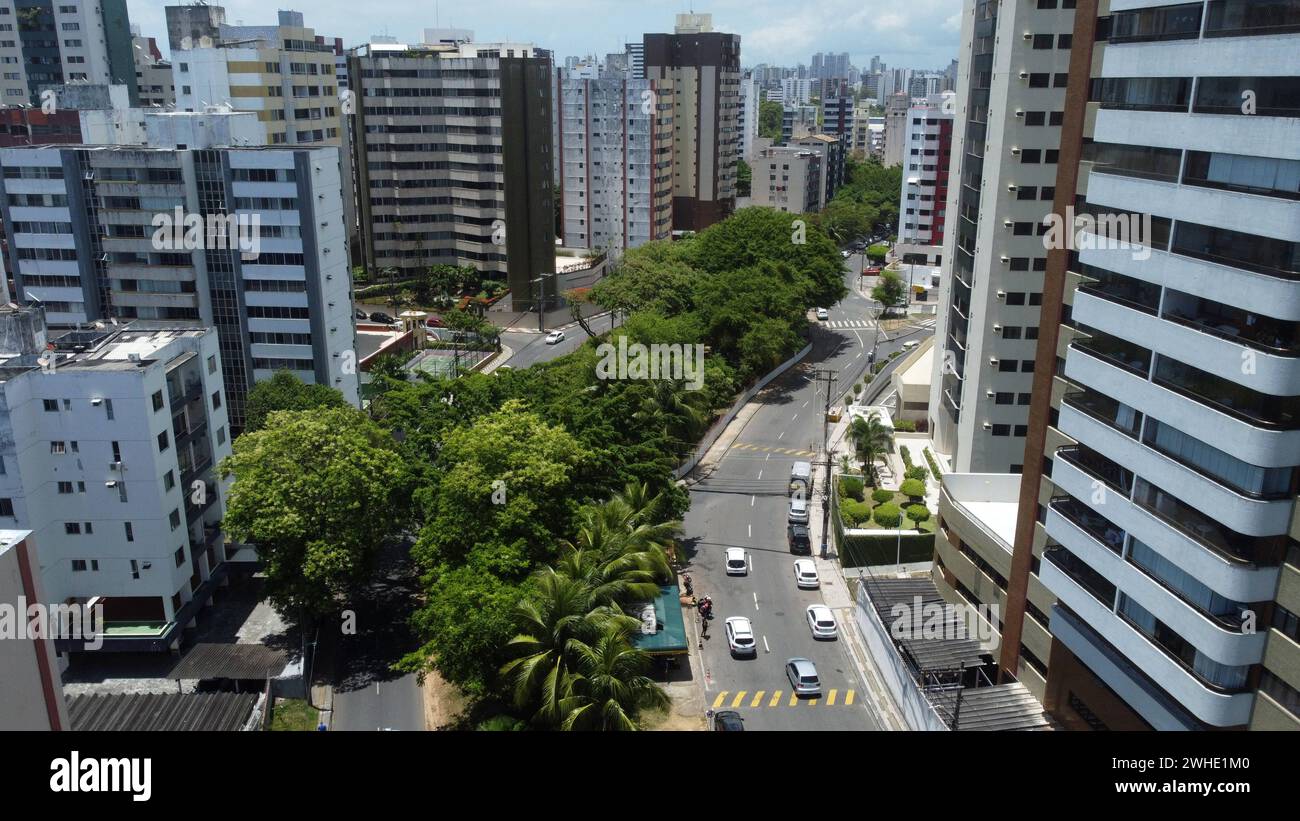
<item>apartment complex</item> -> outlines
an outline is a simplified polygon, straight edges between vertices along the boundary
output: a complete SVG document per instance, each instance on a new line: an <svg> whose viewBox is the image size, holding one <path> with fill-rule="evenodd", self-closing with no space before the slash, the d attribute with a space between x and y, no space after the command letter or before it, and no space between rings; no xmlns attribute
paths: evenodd
<svg viewBox="0 0 1300 821"><path fill-rule="evenodd" d="M943 271L936 337L941 348L932 385L930 429L938 450L951 456L954 471L980 473L1019 472L1027 462L1024 455L1047 255L1043 245L1044 219L1055 192L1062 119L1070 67L1073 8L1058 8L1052 0L998 4L971 0L965 14L951 162L942 257ZM894 151L887 136L886 153ZM904 161L913 164L905 150Z"/></svg>
<svg viewBox="0 0 1300 821"><path fill-rule="evenodd" d="M127 85L132 105L138 104L135 77L135 63L126 0L0 0L0 93L0 103L42 106L41 92L49 87L78 82Z"/></svg>
<svg viewBox="0 0 1300 821"><path fill-rule="evenodd" d="M737 125L741 106L740 36L712 31L712 15L702 14L678 14L675 34L645 34L643 40L646 78L670 84L673 90L674 155L673 160L674 188L674 230L699 231L728 217L735 209L737 167L741 150L741 133Z"/></svg>
<svg viewBox="0 0 1300 821"><path fill-rule="evenodd" d="M902 164L905 156L908 115L912 100L906 93L896 93L888 96L885 101L884 155L883 164L888 167Z"/></svg>
<svg viewBox="0 0 1300 821"><path fill-rule="evenodd" d="M210 46L174 50L171 55L176 109L199 113L212 105L227 104L236 110L254 112L265 126L269 145L340 144L340 100L333 45L319 41L313 29L305 27L302 13L280 10L277 26L219 26L217 40Z"/></svg>
<svg viewBox="0 0 1300 821"><path fill-rule="evenodd" d="M575 78L569 68L556 71L555 102L557 168L563 217L563 243L565 247L608 251L616 259L625 249L672 237L673 88L665 81L620 78L594 79Z"/></svg>
<svg viewBox="0 0 1300 821"><path fill-rule="evenodd" d="M5 696L0 702L0 727L6 730L53 731L70 729L69 717L60 679L57 659L51 637L23 636L0 641L0 690ZM29 530L0 530L0 601L15 607L25 620L26 613L17 609L18 602L43 603L47 601L41 582L37 552Z"/></svg>
<svg viewBox="0 0 1300 821"><path fill-rule="evenodd" d="M175 88L171 63L163 59L154 38L137 35L132 38L135 63L135 75L138 92L139 105L143 107L172 108L176 101Z"/></svg>
<svg viewBox="0 0 1300 821"><path fill-rule="evenodd" d="M895 254L906 263L941 265L946 226L954 108L952 92L914 100L908 112L904 135L903 181L899 206L900 219Z"/></svg>
<svg viewBox="0 0 1300 821"><path fill-rule="evenodd" d="M1072 247L1053 247L1047 270L1010 588L1009 626L1020 620L1016 604L1027 579L1039 578L1054 597L1045 705L1066 727L1186 729L1219 728L1300 729L1300 534L1295 501L1300 488L1297 398L1300 393L1300 107L1300 4L1222 0L1177 5L1137 2L1106 8L1081 0L1077 9L1054 212L1059 220L1086 213ZM1004 649L1003 666L1014 667L1015 640Z"/></svg>
<svg viewBox="0 0 1300 821"><path fill-rule="evenodd" d="M0 151L4 174L3 218L17 299L41 301L51 326L72 327L99 320L197 321L218 331L229 418L236 431L242 428L246 393L252 383L285 368L306 380L338 388L350 402L357 403L357 378L351 352L356 350L336 148L228 148L233 122L247 114L153 114L148 146L80 146L7 148ZM189 219L198 220L201 227L190 234ZM169 139L188 148L163 148Z"/></svg>
<svg viewBox="0 0 1300 821"><path fill-rule="evenodd" d="M146 323L72 331L56 337L47 331L40 305L0 308L0 481L0 516L10 527L30 531L37 547L42 603L102 606L105 650L157 651L171 649L220 581L226 559L220 528L226 489L215 468L232 450L217 334L193 323ZM62 649L91 649L67 635L55 642Z"/></svg>
<svg viewBox="0 0 1300 821"><path fill-rule="evenodd" d="M790 140L786 145L817 151L821 157L822 175L822 187L819 197L821 208L833 199L837 191L844 185L847 157L847 146L845 138L819 133Z"/></svg>
<svg viewBox="0 0 1300 821"><path fill-rule="evenodd" d="M759 138L756 142L752 164L752 204L794 214L813 213L821 210L824 204L824 151L813 148L773 146L769 139Z"/></svg>
<svg viewBox="0 0 1300 821"><path fill-rule="evenodd" d="M835 135L847 142L854 134L855 99L846 82L837 82L825 81L823 85L821 101L821 118L820 133Z"/></svg>
<svg viewBox="0 0 1300 821"><path fill-rule="evenodd" d="M555 273L554 237L552 97L554 85L550 55L527 44L455 42L434 42L417 45L371 43L353 50L349 59L356 114L350 118L359 221L362 231L362 264L372 271L391 267L407 274L420 273L437 264L464 265L507 280L516 310L528 309L536 300L534 280Z"/></svg>
<svg viewBox="0 0 1300 821"><path fill-rule="evenodd" d="M741 106L737 124L737 130L740 136L740 158L748 162L752 155L753 141L757 136L760 116L761 102L760 86L757 80L752 77L746 77L741 83Z"/></svg>

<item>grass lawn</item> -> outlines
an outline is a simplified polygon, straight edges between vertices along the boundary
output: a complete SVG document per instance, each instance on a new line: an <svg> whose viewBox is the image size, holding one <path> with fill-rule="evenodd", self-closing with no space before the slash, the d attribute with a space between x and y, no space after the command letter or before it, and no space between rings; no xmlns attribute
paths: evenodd
<svg viewBox="0 0 1300 821"><path fill-rule="evenodd" d="M319 712L302 699L277 699L273 709L271 725L270 730L275 731L315 731L319 723Z"/></svg>

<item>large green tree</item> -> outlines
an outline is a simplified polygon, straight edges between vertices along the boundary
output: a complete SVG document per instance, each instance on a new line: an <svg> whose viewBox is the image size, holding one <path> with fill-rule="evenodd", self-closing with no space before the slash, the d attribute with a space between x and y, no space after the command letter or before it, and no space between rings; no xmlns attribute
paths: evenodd
<svg viewBox="0 0 1300 821"><path fill-rule="evenodd" d="M761 101L759 113L758 136L778 141L782 140L782 132L784 108L780 102L772 101Z"/></svg>
<svg viewBox="0 0 1300 821"><path fill-rule="evenodd" d="M269 415L277 411L302 411L315 409L345 407L347 403L341 392L326 385L305 383L291 371L283 370L274 373L270 379L257 382L248 393L244 432L256 431L264 426Z"/></svg>
<svg viewBox="0 0 1300 821"><path fill-rule="evenodd" d="M242 435L234 444L233 454L221 464L222 474L235 476L222 526L236 541L253 543L266 568L268 592L276 606L287 614L321 615L335 611L339 597L367 579L378 547L408 522L408 475L390 435L352 407L272 412L263 429Z"/></svg>

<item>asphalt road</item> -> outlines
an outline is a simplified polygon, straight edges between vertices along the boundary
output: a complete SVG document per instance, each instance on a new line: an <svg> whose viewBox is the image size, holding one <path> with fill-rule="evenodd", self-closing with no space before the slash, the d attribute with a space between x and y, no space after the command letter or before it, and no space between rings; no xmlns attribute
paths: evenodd
<svg viewBox="0 0 1300 821"><path fill-rule="evenodd" d="M844 302L830 309L830 318L812 329L814 349L803 362L759 394L761 404L709 477L692 488L692 504L684 520L689 572L697 596L710 595L714 602L714 616L703 648L705 701L712 709L736 709L744 716L747 730L871 730L880 728L867 706L870 701L855 664L841 640L815 640L806 622L806 607L823 601L821 591L797 589L786 538L787 486L792 462L812 460L821 438L825 388L812 377L816 368L834 368L840 376L833 389L838 399L863 375L876 333L871 318L875 304L853 290ZM819 699L793 699L784 668L787 658L802 657L814 661L823 684ZM738 615L750 617L760 649L756 658L734 658L729 651L723 627L725 618ZM722 563L727 547L742 547L747 551L752 569L747 576L727 576ZM836 612L841 632L854 629L849 611ZM876 357L885 357L904 341L881 341ZM855 284L857 270L847 262L846 283Z"/></svg>
<svg viewBox="0 0 1300 821"><path fill-rule="evenodd" d="M513 351L511 357L503 364L515 369L523 369L539 362L549 361L576 350L589 339L580 326L575 326L563 329L567 339L552 345L545 344L545 334L510 331L501 333L502 344ZM611 314L606 313L591 320L590 325L595 333L602 333L611 329Z"/></svg>

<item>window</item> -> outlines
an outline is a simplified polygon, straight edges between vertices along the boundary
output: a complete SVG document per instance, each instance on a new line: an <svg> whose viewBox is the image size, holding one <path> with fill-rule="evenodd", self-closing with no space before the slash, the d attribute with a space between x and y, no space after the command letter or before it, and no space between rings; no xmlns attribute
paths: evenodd
<svg viewBox="0 0 1300 821"><path fill-rule="evenodd" d="M1068 84L1068 73L1055 73L1053 76L1053 87L1060 88L1065 88Z"/></svg>
<svg viewBox="0 0 1300 821"><path fill-rule="evenodd" d="M1014 437L1025 437L1027 434L1027 425L1021 424L1014 426ZM1018 472L1017 470L1012 472Z"/></svg>
<svg viewBox="0 0 1300 821"><path fill-rule="evenodd" d="M1041 292L1031 292L1028 296L1028 304L1031 306L1039 306L1042 302L1042 296Z"/></svg>
<svg viewBox="0 0 1300 821"><path fill-rule="evenodd" d="M1043 126L1045 123L1046 113L1041 111L1030 111L1025 113L1025 125L1030 126Z"/></svg>
<svg viewBox="0 0 1300 821"><path fill-rule="evenodd" d="M64 441L52 441L50 447L50 454L59 455L65 454L66 450Z"/></svg>
<svg viewBox="0 0 1300 821"><path fill-rule="evenodd" d="M1007 359L1001 359L998 364L998 368L999 372L1010 373L1016 372L1018 364L1017 360Z"/></svg>
<svg viewBox="0 0 1300 821"><path fill-rule="evenodd" d="M124 522L125 537L127 542L133 542L134 540L133 526L131 522Z"/></svg>
<svg viewBox="0 0 1300 821"><path fill-rule="evenodd" d="M169 437L167 431L162 431L157 437L159 452L165 452L169 447Z"/></svg>
<svg viewBox="0 0 1300 821"><path fill-rule="evenodd" d="M1025 292L1010 292L1006 294L1006 304L1008 305L1021 306L1025 304Z"/></svg>
<svg viewBox="0 0 1300 821"><path fill-rule="evenodd" d="M81 525L77 522L65 522L65 535L81 535Z"/></svg>
<svg viewBox="0 0 1300 821"><path fill-rule="evenodd" d="M71 560L71 568L73 572L84 572L88 569L86 560Z"/></svg>
<svg viewBox="0 0 1300 821"><path fill-rule="evenodd" d="M221 392L218 390L213 393L211 398L212 402L212 406L214 410L220 409L222 405Z"/></svg>
<svg viewBox="0 0 1300 821"><path fill-rule="evenodd" d="M1032 48L1036 50L1052 49L1054 41L1054 35L1050 34L1034 34L1032 38Z"/></svg>
<svg viewBox="0 0 1300 821"><path fill-rule="evenodd" d="M994 424L992 427L992 435L996 437L1008 437L1010 434L1011 426L1006 424Z"/></svg>
<svg viewBox="0 0 1300 821"><path fill-rule="evenodd" d="M1026 360L1023 360L1021 364L1021 373L1033 373L1035 369L1035 360L1030 359Z"/></svg>
<svg viewBox="0 0 1300 821"><path fill-rule="evenodd" d="M217 369L217 358L214 354L207 358L207 368L209 374L214 374Z"/></svg>
<svg viewBox="0 0 1300 821"><path fill-rule="evenodd" d="M1049 113L1049 126L1060 126L1063 122L1063 111L1054 111Z"/></svg>
<svg viewBox="0 0 1300 821"><path fill-rule="evenodd" d="M169 491L175 487L175 480L174 471L169 470L164 474L163 481L165 491Z"/></svg>
<svg viewBox="0 0 1300 821"><path fill-rule="evenodd" d="M1057 39L1057 49L1070 49L1072 45L1072 34L1060 34Z"/></svg>
<svg viewBox="0 0 1300 821"><path fill-rule="evenodd" d="M174 509L169 516L170 529L175 530L180 526L181 520L179 509Z"/></svg>
<svg viewBox="0 0 1300 821"><path fill-rule="evenodd" d="M1025 164L1037 164L1041 162L1041 157L1042 153L1040 149L1022 149L1021 156L1021 162Z"/></svg>
<svg viewBox="0 0 1300 821"><path fill-rule="evenodd" d="M1015 394L1011 392L998 392L995 396L995 403L999 405L1012 405L1014 402Z"/></svg>
<svg viewBox="0 0 1300 821"><path fill-rule="evenodd" d="M152 402L153 410L156 412L164 408L164 401L162 392L161 390L155 392L152 396Z"/></svg>
<svg viewBox="0 0 1300 821"><path fill-rule="evenodd" d="M58 412L58 404L57 400L51 399L45 399L43 402L44 412Z"/></svg>
<svg viewBox="0 0 1300 821"><path fill-rule="evenodd" d="M1008 340L1018 340L1022 338L1022 328L1019 326L1005 326L1002 331L1002 338Z"/></svg>
<svg viewBox="0 0 1300 821"><path fill-rule="evenodd" d="M1045 88L1049 87L1051 75L1048 73L1030 73L1028 87L1035 88Z"/></svg>
<svg viewBox="0 0 1300 821"><path fill-rule="evenodd" d="M9 517L14 517L15 515L12 499L8 498L0 498L0 516Z"/></svg>
<svg viewBox="0 0 1300 821"><path fill-rule="evenodd" d="M74 491L74 487L72 481L59 481L57 484L57 492L60 494L72 494Z"/></svg>
<svg viewBox="0 0 1300 821"><path fill-rule="evenodd" d="M218 428L217 433L217 439L218 445L224 445L226 441L226 432L224 426Z"/></svg>
<svg viewBox="0 0 1300 821"><path fill-rule="evenodd" d="M1017 189L1017 200L1034 200L1037 198L1039 190L1037 186L1022 186Z"/></svg>

